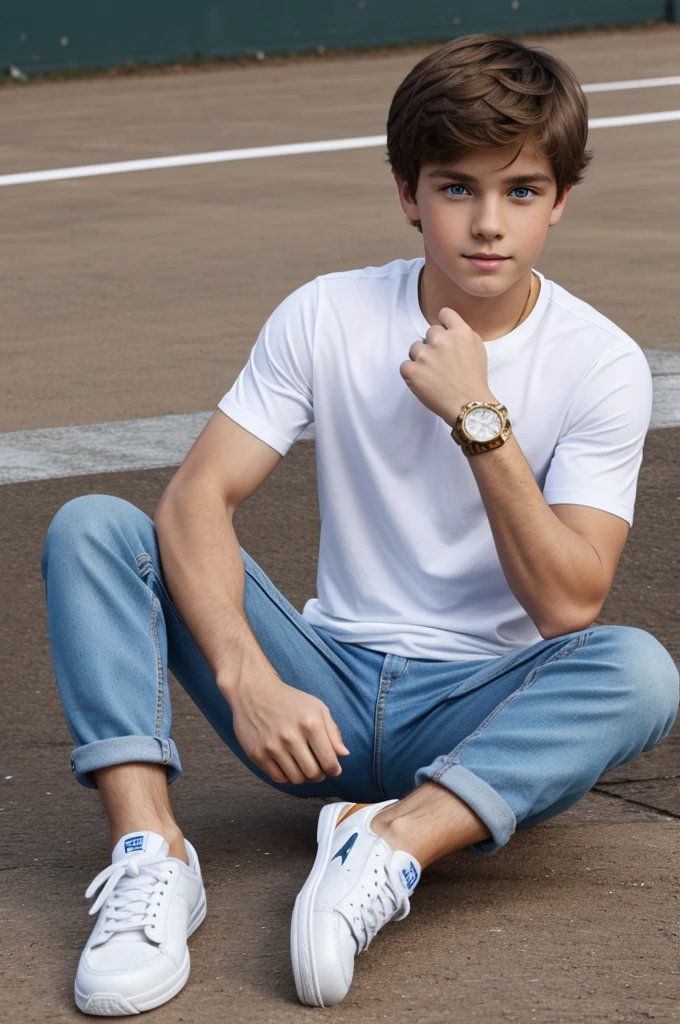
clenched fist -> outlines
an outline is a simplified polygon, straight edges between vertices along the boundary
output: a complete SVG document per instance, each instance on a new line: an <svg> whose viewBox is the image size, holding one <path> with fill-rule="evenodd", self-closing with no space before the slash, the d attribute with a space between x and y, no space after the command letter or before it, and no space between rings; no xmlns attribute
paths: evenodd
<svg viewBox="0 0 680 1024"><path fill-rule="evenodd" d="M410 389L425 406L453 427L462 407L470 401L484 401L497 402L488 386L488 363L486 350L481 339L454 310L444 306L438 315L442 325L431 325L422 341L413 342L409 350L409 359L400 365L400 374Z"/></svg>

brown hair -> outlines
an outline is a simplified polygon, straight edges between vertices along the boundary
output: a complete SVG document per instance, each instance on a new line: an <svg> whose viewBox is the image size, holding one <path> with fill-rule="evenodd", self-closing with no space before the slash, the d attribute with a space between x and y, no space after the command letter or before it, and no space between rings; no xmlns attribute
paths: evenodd
<svg viewBox="0 0 680 1024"><path fill-rule="evenodd" d="M395 92L388 115L387 128L388 161L396 174L406 182L414 199L422 163L458 157L464 150L506 145L531 139L552 164L557 184L556 202L567 187L581 181L593 153L585 149L588 131L588 102L572 70L551 52L527 46L501 35L475 34L456 38L423 58L407 75ZM420 221L410 222L422 232Z"/></svg>

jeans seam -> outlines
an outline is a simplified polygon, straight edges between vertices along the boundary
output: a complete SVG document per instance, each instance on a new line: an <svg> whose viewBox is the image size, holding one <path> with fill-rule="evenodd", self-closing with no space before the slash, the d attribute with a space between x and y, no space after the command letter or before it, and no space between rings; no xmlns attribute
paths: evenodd
<svg viewBox="0 0 680 1024"><path fill-rule="evenodd" d="M163 596L178 622L185 628L184 624L164 583L150 555L145 551L136 556L136 562L141 576L145 583L149 576L153 575ZM146 559L146 564L143 563Z"/></svg>
<svg viewBox="0 0 680 1024"><path fill-rule="evenodd" d="M389 677L385 679L381 679L376 707L374 734L374 757L373 762L374 779L377 791L382 798L386 800L386 794L383 785L382 763L384 718L386 701L389 689L393 680Z"/></svg>
<svg viewBox="0 0 680 1024"><path fill-rule="evenodd" d="M146 583L147 579L153 575L162 591L167 594L151 557L145 550L134 557L140 577L145 584L152 597L151 622L152 638L156 655L156 729L155 736L162 741L163 751L163 765L169 761L168 753L169 745L162 735L163 725L163 658L161 654L161 645L159 641L157 624L159 608L163 610L160 599L156 595L153 588Z"/></svg>
<svg viewBox="0 0 680 1024"><path fill-rule="evenodd" d="M272 603L276 605L298 631L315 646L320 653L330 661L336 668L356 682L354 674L323 641L314 630L311 624L307 623L297 611L278 590L273 594L266 585L248 566L244 565L246 573ZM309 634L303 627L299 621L289 612L289 607L307 624Z"/></svg>
<svg viewBox="0 0 680 1024"><path fill-rule="evenodd" d="M157 682L157 696L156 711L155 734L157 738L161 738L163 711L163 674L162 661L156 623L157 621L157 611L160 607L160 603L152 591L151 614L151 632L156 654Z"/></svg>
<svg viewBox="0 0 680 1024"><path fill-rule="evenodd" d="M146 552L142 552L135 557L138 570L142 579L147 585L151 598L150 629L156 657L157 687L155 730L155 737L161 741L162 747L162 764L170 763L170 745L162 736L162 727L164 706L163 667L157 628L158 609L162 610L161 602L147 582L148 578L153 575L163 594L167 597L170 606L181 624L181 619L177 613L150 555Z"/></svg>
<svg viewBox="0 0 680 1024"><path fill-rule="evenodd" d="M432 781L439 781L446 770L453 765L460 764L460 756L468 744L485 730L503 709L520 694L526 691L535 681L542 669L548 665L564 658L585 645L592 632L581 634L573 645L559 651L545 662L534 669L519 687L505 698L470 735L466 737L448 754L443 756L441 765L432 776Z"/></svg>

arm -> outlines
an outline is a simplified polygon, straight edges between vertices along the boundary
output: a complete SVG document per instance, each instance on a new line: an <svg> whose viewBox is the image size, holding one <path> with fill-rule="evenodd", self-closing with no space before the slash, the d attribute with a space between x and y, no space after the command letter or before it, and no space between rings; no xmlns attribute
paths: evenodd
<svg viewBox="0 0 680 1024"><path fill-rule="evenodd" d="M631 346L622 346L611 351L590 373L590 388L584 390L578 430L568 435L555 451L542 493L514 434L499 448L472 456L468 460L480 492L503 571L510 589L546 639L588 627L597 617L609 591L630 527L624 516L634 496L642 448L652 409L652 379L643 354ZM480 337L449 307L439 310L440 325L430 326L424 342L415 341L399 371L411 390L422 403L452 427L463 405L472 399L499 403L489 388L487 355ZM622 514L605 511L588 503L590 491L611 491L613 504ZM549 505L544 494L569 500ZM612 373L619 382L615 388L611 383ZM575 503L583 496L585 504Z"/></svg>
<svg viewBox="0 0 680 1024"><path fill-rule="evenodd" d="M609 588L598 552L587 539L565 525L546 502L515 436L511 434L507 442L496 449L470 457L469 462L483 501L502 568L510 589L532 619L543 637L548 638L581 629L591 624L599 613Z"/></svg>
<svg viewBox="0 0 680 1024"><path fill-rule="evenodd" d="M164 494L154 517L161 556L163 576L176 608L212 671L219 688L226 696L231 685L237 683L246 661L265 656L244 614L243 603L245 572L238 539L233 527L234 507L226 504L219 492L209 486L195 484Z"/></svg>
<svg viewBox="0 0 680 1024"><path fill-rule="evenodd" d="M299 784L341 774L337 754L349 754L327 706L318 698L285 683L264 654L246 618L243 605L245 574L243 559L232 522L235 508L255 491L280 461L281 455L217 409L172 480L156 510L154 518L161 556L163 576L175 606L214 674L217 687L232 708L235 734L247 756L275 781Z"/></svg>
<svg viewBox="0 0 680 1024"><path fill-rule="evenodd" d="M214 414L163 495L154 516L165 582L178 611L214 674L218 687L224 692L241 677L244 661L266 657L244 615L243 604L245 573L239 543L233 527L233 513L246 494L254 491L273 470L282 457L218 411ZM218 478L214 468L220 465L230 464L229 480ZM250 467L250 476L244 476L245 467Z"/></svg>

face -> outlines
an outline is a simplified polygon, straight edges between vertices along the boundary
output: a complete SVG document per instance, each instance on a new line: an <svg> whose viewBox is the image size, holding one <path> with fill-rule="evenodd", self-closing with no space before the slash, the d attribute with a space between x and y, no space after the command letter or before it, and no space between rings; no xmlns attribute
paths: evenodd
<svg viewBox="0 0 680 1024"><path fill-rule="evenodd" d="M410 195L407 184L395 175L402 207L409 220L421 220L426 256L447 277L470 295L488 297L501 294L521 278L533 265L544 245L549 226L556 224L561 217L568 193L555 205L556 182L550 161L527 142L515 160L520 143L509 146L467 151L452 164L445 160L421 165L415 199Z"/></svg>

